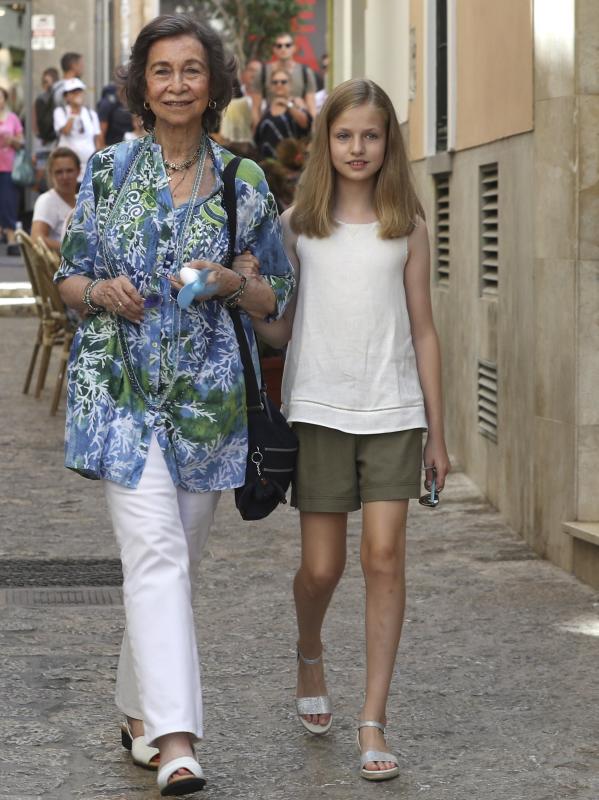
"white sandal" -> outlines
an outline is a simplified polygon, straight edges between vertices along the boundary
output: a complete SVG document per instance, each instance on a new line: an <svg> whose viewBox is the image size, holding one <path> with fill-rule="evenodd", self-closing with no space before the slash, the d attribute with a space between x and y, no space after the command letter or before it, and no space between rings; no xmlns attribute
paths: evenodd
<svg viewBox="0 0 599 800"><path fill-rule="evenodd" d="M296 698L296 707L298 716L304 728L314 735L318 736L326 734L330 730L332 723L332 705L330 697L327 695L322 696ZM304 715L315 715L317 714L330 714L329 722L324 725L309 722L304 719ZM303 656L298 647L297 652L297 660L301 660L304 664L318 664L322 659L322 654L314 659L309 659Z"/></svg>
<svg viewBox="0 0 599 800"><path fill-rule="evenodd" d="M157 779L159 789L162 796L178 796L196 792L202 790L206 784L202 768L198 762L192 756L183 756L170 761L159 769ZM188 770L191 774L182 776L177 776L173 777L174 773L182 769Z"/></svg>
<svg viewBox="0 0 599 800"><path fill-rule="evenodd" d="M135 765L150 770L157 770L159 767L159 749L148 745L144 736L134 737L127 719L121 725L121 738L122 746L127 750L131 752L132 760Z"/></svg>
<svg viewBox="0 0 599 800"><path fill-rule="evenodd" d="M397 756L387 752L379 751L367 751L363 753L360 741L360 729L367 727L372 727L377 728L384 733L385 729L384 725L376 721L362 721L358 724L357 737L357 743L361 754L360 765L361 769L360 773L362 778L371 781L382 781L394 778L399 775L399 764ZM384 770L366 770L364 765L370 762L392 762L397 766Z"/></svg>

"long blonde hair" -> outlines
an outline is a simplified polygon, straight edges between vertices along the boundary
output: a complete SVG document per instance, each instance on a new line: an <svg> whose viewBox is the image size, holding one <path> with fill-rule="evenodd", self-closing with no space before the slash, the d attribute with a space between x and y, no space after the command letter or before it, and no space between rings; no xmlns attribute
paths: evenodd
<svg viewBox="0 0 599 800"><path fill-rule="evenodd" d="M375 208L380 226L380 237L386 239L402 237L411 233L419 216L424 217L424 212L413 187L409 162L396 114L390 99L381 87L369 79L351 79L339 85L331 92L318 116L306 168L302 175L297 189L294 206L290 222L293 230L311 237L322 238L328 236L336 225L333 216L335 173L331 160L329 145L329 132L334 121L346 110L370 103L383 114L386 127L386 149L383 164L377 176L375 188Z"/></svg>

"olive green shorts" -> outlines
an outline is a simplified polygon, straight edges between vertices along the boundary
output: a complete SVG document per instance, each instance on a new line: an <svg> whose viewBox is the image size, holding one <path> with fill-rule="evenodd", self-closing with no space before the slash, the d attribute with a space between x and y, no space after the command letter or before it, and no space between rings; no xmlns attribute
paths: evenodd
<svg viewBox="0 0 599 800"><path fill-rule="evenodd" d="M418 497L420 493L422 456L422 428L377 434L353 434L313 424L294 422L292 427L299 440L299 449L296 473L293 483L291 503L301 511L312 512L348 512L358 510L363 502L399 500Z"/></svg>

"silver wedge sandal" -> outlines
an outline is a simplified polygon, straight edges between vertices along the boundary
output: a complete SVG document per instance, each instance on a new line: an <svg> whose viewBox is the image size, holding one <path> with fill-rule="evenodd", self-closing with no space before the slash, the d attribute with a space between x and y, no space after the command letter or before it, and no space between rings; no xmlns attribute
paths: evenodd
<svg viewBox="0 0 599 800"><path fill-rule="evenodd" d="M332 723L332 705L330 697L326 695L321 696L296 698L296 707L298 716L302 725L312 734L318 736L326 734L330 730ZM331 714L329 721L324 725L312 723L304 719L304 715L316 715ZM297 660L309 665L316 664L322 660L322 653L316 659L309 659L303 656L298 647L297 652Z"/></svg>
<svg viewBox="0 0 599 800"><path fill-rule="evenodd" d="M367 727L372 727L380 730L385 734L385 729L384 725L376 721L360 721L358 725L357 736L357 743L361 754L360 763L360 773L362 778L371 781L385 781L399 776L399 764L397 756L387 752L370 750L363 753L360 741L360 729ZM392 762L396 765L390 769L382 770L369 770L365 769L365 765L370 762Z"/></svg>

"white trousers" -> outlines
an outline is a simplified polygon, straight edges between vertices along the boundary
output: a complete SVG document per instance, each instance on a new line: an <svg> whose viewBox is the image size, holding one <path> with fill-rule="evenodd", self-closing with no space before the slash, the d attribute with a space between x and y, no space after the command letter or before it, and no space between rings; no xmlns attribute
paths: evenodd
<svg viewBox="0 0 599 800"><path fill-rule="evenodd" d="M106 497L123 564L126 627L117 673L116 704L125 715L144 720L146 741L151 744L157 737L174 732L187 732L200 739L203 733L201 681L192 607L192 581L212 524L220 492L191 493L174 486L156 438L152 436L146 463L138 488L130 489L109 481L104 482Z"/></svg>

